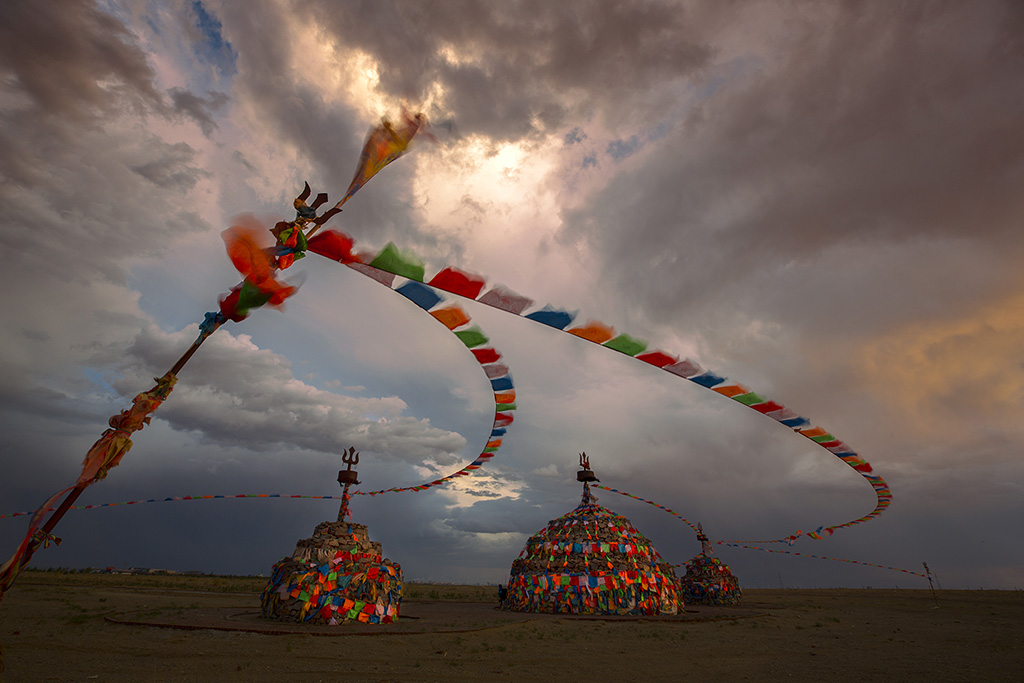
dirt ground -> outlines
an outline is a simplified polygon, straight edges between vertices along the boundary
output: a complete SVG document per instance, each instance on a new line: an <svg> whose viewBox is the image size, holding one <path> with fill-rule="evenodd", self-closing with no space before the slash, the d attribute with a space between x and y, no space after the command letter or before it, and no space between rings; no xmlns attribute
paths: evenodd
<svg viewBox="0 0 1024 683"><path fill-rule="evenodd" d="M371 625L349 624L340 629L279 629L278 635L251 631L274 626L255 617L261 585L256 579L205 577L128 577L27 572L0 603L0 644L3 648L3 682L54 681L475 681L488 680L627 681L697 680L736 681L811 680L878 681L1022 681L1024 673L1024 591L938 591L938 607L929 590L748 590L741 610L694 609L682 620L593 620L550 615L512 615L493 609L496 588L408 584L400 623L387 632ZM156 627L153 623L219 627L233 630Z"/></svg>

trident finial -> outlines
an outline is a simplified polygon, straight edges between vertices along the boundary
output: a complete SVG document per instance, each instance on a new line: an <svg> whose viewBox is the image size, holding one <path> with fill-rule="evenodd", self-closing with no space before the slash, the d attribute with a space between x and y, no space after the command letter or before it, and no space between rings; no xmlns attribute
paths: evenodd
<svg viewBox="0 0 1024 683"><path fill-rule="evenodd" d="M342 460L347 465L347 469L338 471L338 483L343 486L343 491L342 502L339 510L338 521L344 521L348 510L348 505L350 497L348 492L351 485L360 483L357 479L358 473L352 469L353 465L359 464L359 453L356 452L354 447L350 447L347 451L342 450Z"/></svg>
<svg viewBox="0 0 1024 683"><path fill-rule="evenodd" d="M589 458L585 452L579 453L579 465L581 469L577 473L577 481L583 482L583 494L581 504L596 504L597 497L592 494L589 489L589 483L599 481L594 473L590 468Z"/></svg>
<svg viewBox="0 0 1024 683"><path fill-rule="evenodd" d="M703 531L702 524L698 521L697 530L697 537L701 545L701 553L706 557L710 557L713 553L711 543L708 537Z"/></svg>
<svg viewBox="0 0 1024 683"><path fill-rule="evenodd" d="M581 470L577 472L577 480L581 482L600 481L592 470L589 462L589 458L585 452L581 452L579 455L579 465Z"/></svg>

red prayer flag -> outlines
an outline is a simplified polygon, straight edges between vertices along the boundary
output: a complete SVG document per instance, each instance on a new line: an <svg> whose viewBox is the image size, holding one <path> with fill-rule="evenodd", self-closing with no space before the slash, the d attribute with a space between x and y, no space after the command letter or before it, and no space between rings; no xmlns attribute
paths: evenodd
<svg viewBox="0 0 1024 683"><path fill-rule="evenodd" d="M660 368L676 363L678 359L670 355L660 351L655 351L642 354L636 356L637 359L643 361Z"/></svg>
<svg viewBox="0 0 1024 683"><path fill-rule="evenodd" d="M501 354L492 348L484 348L482 349L471 349L472 353L480 364L487 364L496 362L501 358Z"/></svg>
<svg viewBox="0 0 1024 683"><path fill-rule="evenodd" d="M308 250L321 255L329 259L343 263L357 262L357 257L351 252L355 242L351 237L340 232L332 230L326 230L315 235L308 240Z"/></svg>
<svg viewBox="0 0 1024 683"><path fill-rule="evenodd" d="M482 277L470 274L453 267L447 267L435 275L428 284L443 290L472 299L477 299L486 281Z"/></svg>
<svg viewBox="0 0 1024 683"><path fill-rule="evenodd" d="M753 409L765 414L783 409L783 406L773 401L767 401L767 402L750 406Z"/></svg>

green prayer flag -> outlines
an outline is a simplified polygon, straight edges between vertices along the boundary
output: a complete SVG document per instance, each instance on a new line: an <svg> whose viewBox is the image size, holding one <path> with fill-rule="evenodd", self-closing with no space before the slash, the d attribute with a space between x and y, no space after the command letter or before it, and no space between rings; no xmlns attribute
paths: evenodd
<svg viewBox="0 0 1024 683"><path fill-rule="evenodd" d="M422 283L425 273L424 264L414 255L410 252L402 252L390 241L369 265L375 268L417 281Z"/></svg>
<svg viewBox="0 0 1024 683"><path fill-rule="evenodd" d="M272 295L259 289L256 285L252 284L249 280L245 280L239 292L237 309L241 311L247 311L253 308L257 308L269 301Z"/></svg>
<svg viewBox="0 0 1024 683"><path fill-rule="evenodd" d="M607 347L625 354L629 356L635 356L647 349L647 342L630 336L626 334L620 334L620 335L604 343L603 346Z"/></svg>
<svg viewBox="0 0 1024 683"><path fill-rule="evenodd" d="M455 331L454 333L468 348L473 348L487 343L489 339L478 326L474 325L468 329Z"/></svg>
<svg viewBox="0 0 1024 683"><path fill-rule="evenodd" d="M767 399L753 392L749 392L749 393L738 395L731 398L736 401L748 406L764 403L768 400Z"/></svg>

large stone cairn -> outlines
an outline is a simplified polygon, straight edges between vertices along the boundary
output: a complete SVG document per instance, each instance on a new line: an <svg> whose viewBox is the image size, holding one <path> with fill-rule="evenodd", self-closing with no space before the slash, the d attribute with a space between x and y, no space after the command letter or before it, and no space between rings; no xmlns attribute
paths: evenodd
<svg viewBox="0 0 1024 683"><path fill-rule="evenodd" d="M292 556L283 558L274 565L271 577L262 595L262 614L264 618L293 622L328 624L333 625L353 620L365 623L389 623L398 618L403 586L403 577L400 565L382 557L382 544L368 540L367 526L343 521L325 521L316 526L312 538L299 540Z"/></svg>
<svg viewBox="0 0 1024 683"><path fill-rule="evenodd" d="M625 518L602 507L585 490L583 502L571 512L554 520L530 538L511 568L511 576L501 608L512 611L581 614L651 615L677 614L683 605L677 594L674 570L664 561L648 539Z"/></svg>
<svg viewBox="0 0 1024 683"><path fill-rule="evenodd" d="M710 605L739 605L741 598L741 592L738 580L732 573L729 567L714 557L710 542L698 525L698 537L702 545L702 552L685 564L685 575L679 579L679 591L687 603Z"/></svg>

